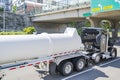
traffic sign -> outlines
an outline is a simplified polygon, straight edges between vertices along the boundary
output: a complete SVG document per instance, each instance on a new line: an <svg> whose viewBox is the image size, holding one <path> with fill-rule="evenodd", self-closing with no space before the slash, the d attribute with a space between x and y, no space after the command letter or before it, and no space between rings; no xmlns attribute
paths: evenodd
<svg viewBox="0 0 120 80"><path fill-rule="evenodd" d="M91 13L103 12L107 11L116 10L120 10L120 0L91 0Z"/></svg>
<svg viewBox="0 0 120 80"><path fill-rule="evenodd" d="M84 13L83 15L84 17L88 17L92 15L90 12L88 13Z"/></svg>

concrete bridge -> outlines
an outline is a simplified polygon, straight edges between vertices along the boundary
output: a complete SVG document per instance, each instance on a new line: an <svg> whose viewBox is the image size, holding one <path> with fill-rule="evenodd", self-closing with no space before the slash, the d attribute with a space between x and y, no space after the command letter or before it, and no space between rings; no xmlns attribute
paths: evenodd
<svg viewBox="0 0 120 80"><path fill-rule="evenodd" d="M76 20L74 21L79 20L83 20L86 18L82 15L85 13L91 12L90 11L90 4L88 3L81 6L77 6L79 7L75 6L77 7L67 8L62 10L58 10L50 12L43 13L37 14L36 13L33 17L32 15L32 18L31 18L33 22L66 22Z"/></svg>

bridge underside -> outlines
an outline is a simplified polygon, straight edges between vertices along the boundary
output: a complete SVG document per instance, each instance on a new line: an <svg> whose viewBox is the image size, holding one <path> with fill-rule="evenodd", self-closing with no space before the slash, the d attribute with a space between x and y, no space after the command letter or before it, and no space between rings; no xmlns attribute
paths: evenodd
<svg viewBox="0 0 120 80"><path fill-rule="evenodd" d="M62 18L58 19L46 20L38 21L34 21L35 23L39 23L37 22L42 23L47 23L45 22L50 23L65 23L72 22L81 21L85 21L87 19L84 17L80 17L78 18Z"/></svg>
<svg viewBox="0 0 120 80"><path fill-rule="evenodd" d="M96 18L109 20L120 20L120 10L113 10L115 11L111 11L99 13L93 14L93 17Z"/></svg>
<svg viewBox="0 0 120 80"><path fill-rule="evenodd" d="M69 9L58 11L52 12L40 14L36 14L36 15L31 17L32 22L65 22L78 21L85 20L85 17L83 15L84 13L89 12L90 12L90 7L88 7L82 8L79 7L75 8Z"/></svg>

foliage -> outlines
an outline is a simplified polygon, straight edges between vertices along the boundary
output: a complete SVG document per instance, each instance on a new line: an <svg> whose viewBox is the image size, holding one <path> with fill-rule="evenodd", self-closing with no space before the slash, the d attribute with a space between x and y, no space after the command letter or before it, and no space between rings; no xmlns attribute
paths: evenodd
<svg viewBox="0 0 120 80"><path fill-rule="evenodd" d="M24 31L14 32L15 31L11 32L0 32L0 35L23 35L30 34L34 34L32 33L36 31L34 27L32 25L31 27L27 27L22 30Z"/></svg>
<svg viewBox="0 0 120 80"><path fill-rule="evenodd" d="M89 21L85 21L85 27L91 27L91 23Z"/></svg>
<svg viewBox="0 0 120 80"><path fill-rule="evenodd" d="M111 27L112 29L110 22L106 20L103 20L101 23L100 27L105 29L109 29L111 32Z"/></svg>
<svg viewBox="0 0 120 80"><path fill-rule="evenodd" d="M76 28L79 35L81 34L82 28L83 27L90 27L91 25L89 21L86 21L74 22L75 21L69 23L71 27L72 27Z"/></svg>
<svg viewBox="0 0 120 80"><path fill-rule="evenodd" d="M34 34L32 33L37 31L35 29L32 25L31 27L27 27L23 29L23 32L26 32L28 34Z"/></svg>
<svg viewBox="0 0 120 80"><path fill-rule="evenodd" d="M0 35L25 35L27 33L23 32L0 32Z"/></svg>
<svg viewBox="0 0 120 80"><path fill-rule="evenodd" d="M2 8L0 8L0 11L4 11L4 9Z"/></svg>
<svg viewBox="0 0 120 80"><path fill-rule="evenodd" d="M70 22L70 24L69 22L70 26L76 28L79 35L81 34L82 27L78 24L81 22Z"/></svg>
<svg viewBox="0 0 120 80"><path fill-rule="evenodd" d="M71 22L69 23L71 27L75 27L77 23L73 21L74 22Z"/></svg>
<svg viewBox="0 0 120 80"><path fill-rule="evenodd" d="M12 8L13 13L16 13L17 10L17 6L15 5L13 5Z"/></svg>
<svg viewBox="0 0 120 80"><path fill-rule="evenodd" d="M78 28L77 31L80 36L82 29L82 28Z"/></svg>

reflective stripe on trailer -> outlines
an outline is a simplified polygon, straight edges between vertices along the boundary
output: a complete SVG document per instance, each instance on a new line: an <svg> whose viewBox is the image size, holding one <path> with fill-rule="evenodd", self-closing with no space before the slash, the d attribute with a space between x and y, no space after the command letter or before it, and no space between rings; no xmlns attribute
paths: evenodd
<svg viewBox="0 0 120 80"><path fill-rule="evenodd" d="M33 64L29 64L26 66L33 66Z"/></svg>
<svg viewBox="0 0 120 80"><path fill-rule="evenodd" d="M39 62L34 63L37 65L41 63Z"/></svg>
<svg viewBox="0 0 120 80"><path fill-rule="evenodd" d="M22 65L20 66L9 68L9 70L15 70L19 68L23 68L29 66L39 65L41 63L47 63L47 61L42 61L44 62L37 62L33 64ZM49 63L53 62L53 60L49 60Z"/></svg>
<svg viewBox="0 0 120 80"><path fill-rule="evenodd" d="M17 68L11 68L8 70L15 70Z"/></svg>
<svg viewBox="0 0 120 80"><path fill-rule="evenodd" d="M66 54L74 53L78 51L81 51L79 50L72 50L74 51L70 51L61 53L50 55L51 57L55 57L63 55L68 55Z"/></svg>
<svg viewBox="0 0 120 80"><path fill-rule="evenodd" d="M19 68L22 68L26 66L24 66L19 66Z"/></svg>

